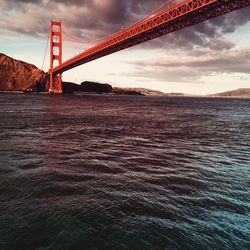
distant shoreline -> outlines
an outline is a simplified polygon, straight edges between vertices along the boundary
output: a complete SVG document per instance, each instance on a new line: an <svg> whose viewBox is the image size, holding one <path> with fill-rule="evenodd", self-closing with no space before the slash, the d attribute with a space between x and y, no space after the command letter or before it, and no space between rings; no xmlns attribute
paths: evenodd
<svg viewBox="0 0 250 250"><path fill-rule="evenodd" d="M0 90L0 93L25 93L22 91L16 91L18 90L12 91L6 91Z"/></svg>
<svg viewBox="0 0 250 250"><path fill-rule="evenodd" d="M31 94L29 93L38 94L50 94L47 92L32 92L28 93L30 92L25 92L20 90L6 91L0 90L0 93L11 93L15 94L13 93L20 94Z"/></svg>
<svg viewBox="0 0 250 250"><path fill-rule="evenodd" d="M63 95L74 95L81 96L87 95L108 96L131 96L154 97L164 97L187 98L202 98L221 99L250 99L250 96L222 96L202 95L176 95L166 94L168 93L161 95L135 95L123 94L107 93L102 93L102 94L91 92L75 92L73 93L66 93ZM45 95L50 95L50 93L46 92L34 92L14 91L6 91L0 90L0 93L13 94L26 94L30 95L34 94Z"/></svg>

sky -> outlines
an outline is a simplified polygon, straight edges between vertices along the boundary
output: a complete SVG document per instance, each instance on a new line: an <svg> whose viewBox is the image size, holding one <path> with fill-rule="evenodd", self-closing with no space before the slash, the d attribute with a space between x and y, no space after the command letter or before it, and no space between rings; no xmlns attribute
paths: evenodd
<svg viewBox="0 0 250 250"><path fill-rule="evenodd" d="M191 94L211 94L239 88L250 88L250 6L193 26L107 56L83 65L63 73L63 80L79 83L87 80L108 83L115 87L141 87L158 90L165 92L179 92ZM62 20L63 28L63 60L66 60L92 46L83 42L79 43L72 41L72 37L82 41L99 39L112 34L130 25L139 20L162 5L167 0L49 0L0 0L0 52L20 60L35 64L38 68L42 68L45 49L48 36L50 20ZM47 71L49 66L49 53L47 52L43 70Z"/></svg>

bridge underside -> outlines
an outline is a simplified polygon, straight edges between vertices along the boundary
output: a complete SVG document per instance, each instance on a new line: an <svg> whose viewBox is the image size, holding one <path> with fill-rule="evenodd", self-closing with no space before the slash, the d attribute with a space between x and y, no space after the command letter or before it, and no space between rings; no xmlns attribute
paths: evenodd
<svg viewBox="0 0 250 250"><path fill-rule="evenodd" d="M97 45L78 55L56 67L53 71L55 75L61 73L78 66L102 57L113 53L136 45L150 40L187 27L204 21L236 10L250 5L250 0L192 0L188 2L190 3L192 1L194 5L200 3L200 7L195 8L191 11L186 11L185 6L180 6L178 11L182 10L184 12L178 16L178 12L173 9L173 13L177 13L175 18L169 21L157 25L157 23L152 28L140 31L139 34L126 38L126 34L123 34L122 40L118 41L121 36L116 37L112 37L108 40ZM139 25L143 30L143 25L147 25L143 23ZM155 22L157 22L157 18L156 17ZM153 22L151 20L147 22Z"/></svg>

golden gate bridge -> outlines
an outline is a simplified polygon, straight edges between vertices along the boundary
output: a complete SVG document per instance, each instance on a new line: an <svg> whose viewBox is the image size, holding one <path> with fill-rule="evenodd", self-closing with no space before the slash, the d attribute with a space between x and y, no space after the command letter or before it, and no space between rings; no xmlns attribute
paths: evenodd
<svg viewBox="0 0 250 250"><path fill-rule="evenodd" d="M126 28L122 29L118 32L99 40L91 41L97 44L83 52L63 62L62 61L62 22L51 20L50 29L50 67L48 73L50 77L50 83L49 92L56 93L62 93L62 73L73 68L86 63L116 52L136 45L153 39L184 28L236 10L250 5L250 0L185 0L177 3L172 0L169 0L158 9L150 13L148 16ZM54 61L57 61L58 65L54 66Z"/></svg>

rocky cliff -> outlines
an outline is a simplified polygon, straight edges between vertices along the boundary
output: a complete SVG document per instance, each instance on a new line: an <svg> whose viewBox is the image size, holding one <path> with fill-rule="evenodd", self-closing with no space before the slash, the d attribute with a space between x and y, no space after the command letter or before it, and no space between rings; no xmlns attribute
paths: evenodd
<svg viewBox="0 0 250 250"><path fill-rule="evenodd" d="M49 79L48 75L44 72L40 70L35 66L31 64L18 60L12 58L4 54L0 54L0 91L16 91L39 92L47 92L49 88ZM112 91L112 86L108 84L102 84L95 82L84 82L80 85L70 82L63 82L62 85L64 93L83 92L108 93Z"/></svg>
<svg viewBox="0 0 250 250"><path fill-rule="evenodd" d="M48 80L45 73L37 68L37 67L31 64L18 60L12 58L0 53L0 91L24 91L30 88L34 91L46 91L48 88Z"/></svg>

